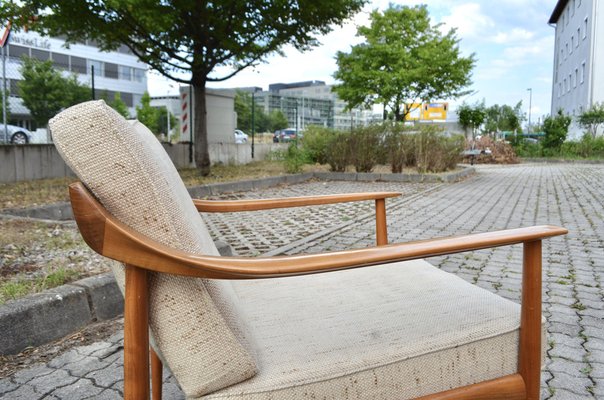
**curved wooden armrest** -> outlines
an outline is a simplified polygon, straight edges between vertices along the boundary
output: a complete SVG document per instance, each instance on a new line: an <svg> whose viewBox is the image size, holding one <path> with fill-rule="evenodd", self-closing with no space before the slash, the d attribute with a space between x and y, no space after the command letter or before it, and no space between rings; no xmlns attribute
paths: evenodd
<svg viewBox="0 0 604 400"><path fill-rule="evenodd" d="M262 199L238 200L229 200L225 201L219 200L206 200L194 199L193 202L199 212L230 212L253 211L283 208L307 206L331 204L347 202L384 199L401 196L401 193L393 192L370 192L366 193L351 193L331 195L297 197Z"/></svg>
<svg viewBox="0 0 604 400"><path fill-rule="evenodd" d="M222 279L238 279L265 278L311 274L366 266L384 263L407 260L533 241L567 233L566 229L553 226L540 226L419 241L355 250L317 254L262 258L227 257L209 256L191 254L168 247L138 233L117 220L103 208L81 183L70 184L70 193L73 210L80 232L90 247L101 255L135 266L159 272L198 277Z"/></svg>

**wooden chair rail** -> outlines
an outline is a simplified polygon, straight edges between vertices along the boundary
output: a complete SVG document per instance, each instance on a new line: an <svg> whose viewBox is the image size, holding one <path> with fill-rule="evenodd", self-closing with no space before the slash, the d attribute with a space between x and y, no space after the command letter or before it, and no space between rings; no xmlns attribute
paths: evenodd
<svg viewBox="0 0 604 400"><path fill-rule="evenodd" d="M278 277L310 274L428 257L533 241L567 233L566 229L553 226L540 226L419 241L354 250L316 254L263 258L223 257L189 254L158 243L138 233L115 219L100 205L82 184L77 183L70 186L72 205L79 229L89 246L101 255L129 264L154 271L181 275L222 279L241 279Z"/></svg>
<svg viewBox="0 0 604 400"><path fill-rule="evenodd" d="M253 211L284 208L308 206L332 204L348 202L383 199L397 197L401 196L401 193L393 192L370 192L366 193L350 193L330 195L279 198L239 200L230 200L226 201L218 200L206 200L194 199L193 202L199 212L230 212Z"/></svg>

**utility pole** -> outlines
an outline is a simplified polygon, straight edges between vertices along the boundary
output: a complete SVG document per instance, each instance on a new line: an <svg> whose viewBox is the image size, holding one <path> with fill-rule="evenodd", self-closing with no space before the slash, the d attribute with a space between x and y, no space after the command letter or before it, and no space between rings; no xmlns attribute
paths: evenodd
<svg viewBox="0 0 604 400"><path fill-rule="evenodd" d="M528 88L527 91L529 91L529 99L528 126L527 133L530 133L531 129L531 117L532 99L532 88Z"/></svg>

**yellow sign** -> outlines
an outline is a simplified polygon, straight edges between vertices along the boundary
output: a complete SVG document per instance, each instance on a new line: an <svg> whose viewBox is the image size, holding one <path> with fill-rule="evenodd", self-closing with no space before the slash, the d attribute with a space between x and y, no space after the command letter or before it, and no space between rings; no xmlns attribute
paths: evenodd
<svg viewBox="0 0 604 400"><path fill-rule="evenodd" d="M405 105L405 110L406 114L405 119L406 121L429 120L446 120L448 107L448 103L410 103Z"/></svg>
<svg viewBox="0 0 604 400"><path fill-rule="evenodd" d="M422 110L422 120L446 120L448 107L448 103L424 103Z"/></svg>
<svg viewBox="0 0 604 400"><path fill-rule="evenodd" d="M405 104L405 113L406 111L405 120L408 121L413 121L421 119L422 113L422 104L420 103L411 103L409 104Z"/></svg>

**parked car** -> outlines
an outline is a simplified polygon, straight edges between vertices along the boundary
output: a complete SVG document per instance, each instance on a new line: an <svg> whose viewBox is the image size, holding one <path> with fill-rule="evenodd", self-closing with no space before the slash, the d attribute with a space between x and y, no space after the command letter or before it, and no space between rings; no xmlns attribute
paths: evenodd
<svg viewBox="0 0 604 400"><path fill-rule="evenodd" d="M26 144L31 142L32 137L32 133L28 130L22 127L6 124L8 137L6 139L9 143L14 144ZM0 140L5 139L4 135L5 133L4 128L4 124L0 124Z"/></svg>
<svg viewBox="0 0 604 400"><path fill-rule="evenodd" d="M246 143L248 143L247 142L249 138L247 134L240 130L236 129L234 132L235 143L239 144Z"/></svg>
<svg viewBox="0 0 604 400"><path fill-rule="evenodd" d="M296 132L296 130L292 128L287 128L276 132L273 138L273 142L288 142L297 139L302 139L303 135L299 132Z"/></svg>

